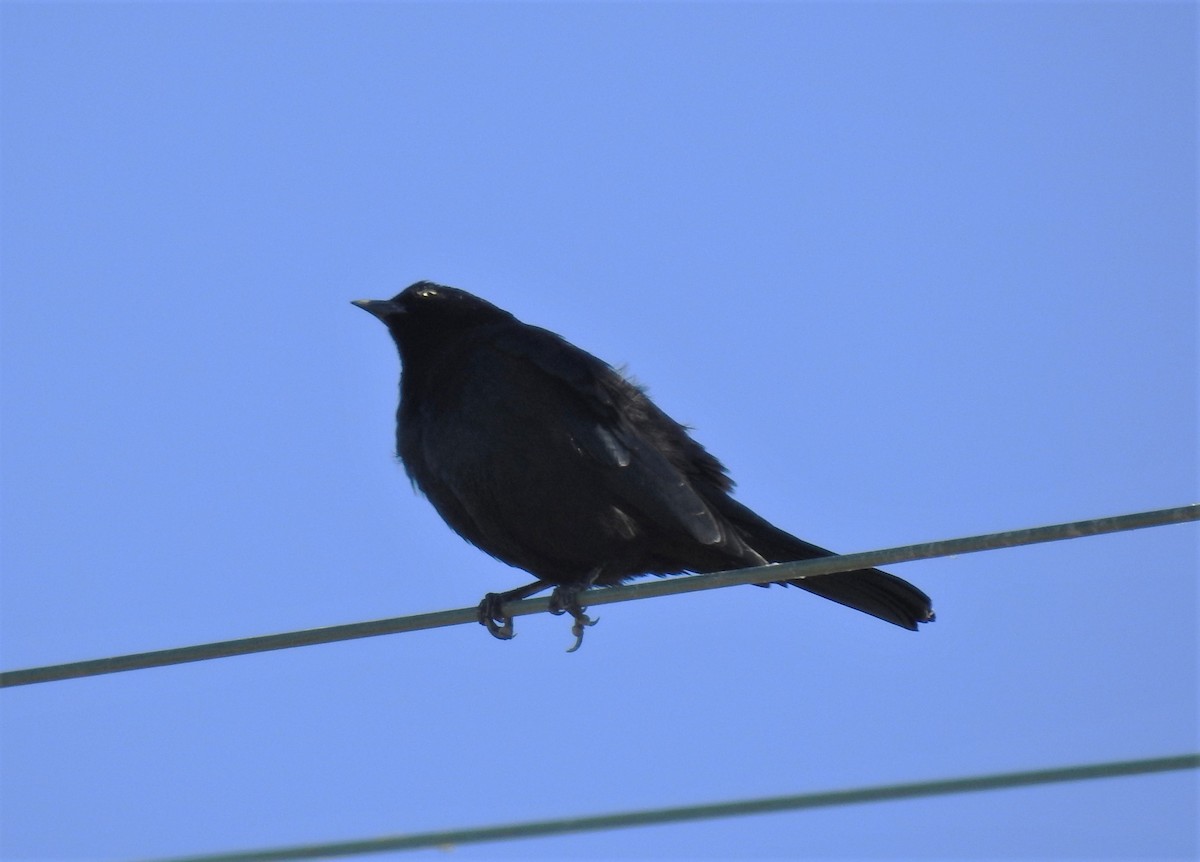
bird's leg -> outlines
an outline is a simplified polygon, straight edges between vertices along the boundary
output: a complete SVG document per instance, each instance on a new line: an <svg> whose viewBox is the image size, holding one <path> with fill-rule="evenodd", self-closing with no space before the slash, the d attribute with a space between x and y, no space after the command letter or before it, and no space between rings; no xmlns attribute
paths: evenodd
<svg viewBox="0 0 1200 862"><path fill-rule="evenodd" d="M557 615L567 612L574 618L574 624L571 630L576 638L575 644L566 651L570 653L578 650L582 643L585 628L596 624L600 618L593 619L587 616L585 607L580 604L579 596L592 586L599 573L598 569L592 572L583 583L556 586L550 597L550 612Z"/></svg>
<svg viewBox="0 0 1200 862"><path fill-rule="evenodd" d="M512 617L503 615L503 607L506 603L526 598L551 586L547 581L538 580L526 586L501 593L487 593L478 607L478 617L480 624L484 625L493 636L499 639L511 639L514 635Z"/></svg>

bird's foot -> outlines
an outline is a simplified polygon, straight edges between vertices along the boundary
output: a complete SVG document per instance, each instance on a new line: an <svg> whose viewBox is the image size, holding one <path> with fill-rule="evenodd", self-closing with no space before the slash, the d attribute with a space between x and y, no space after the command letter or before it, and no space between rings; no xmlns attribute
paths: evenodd
<svg viewBox="0 0 1200 862"><path fill-rule="evenodd" d="M589 585L575 586L560 585L555 588L549 599L549 611L557 616L569 612L574 621L571 631L576 638L574 645L567 649L568 654L578 650L582 644L585 627L594 626L600 618L592 619L585 613L586 608L580 605L579 598L580 594L586 590Z"/></svg>
<svg viewBox="0 0 1200 862"><path fill-rule="evenodd" d="M515 635L513 628L513 618L503 614L502 609L506 599L505 594L493 593L487 593L479 605L478 616L480 624L484 625L493 636L503 640L512 639Z"/></svg>

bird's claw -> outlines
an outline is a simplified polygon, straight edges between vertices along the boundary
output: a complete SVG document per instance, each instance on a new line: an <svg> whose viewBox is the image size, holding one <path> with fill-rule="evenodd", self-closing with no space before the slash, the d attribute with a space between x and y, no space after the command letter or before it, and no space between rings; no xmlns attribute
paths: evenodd
<svg viewBox="0 0 1200 862"><path fill-rule="evenodd" d="M504 614L505 602L525 597L532 592L540 583L507 593L487 593L478 606L478 620L494 637L504 640L511 639L515 636L512 617ZM578 598L590 585L590 579L586 584L556 587L549 600L549 611L557 616L568 612L574 621L571 631L577 640L566 652L575 652L582 645L584 629L594 625L600 620L590 618Z"/></svg>
<svg viewBox="0 0 1200 862"><path fill-rule="evenodd" d="M590 618L586 613L586 608L580 605L579 600L580 588L556 587L550 598L549 612L558 615L569 612L574 621L571 631L576 638L575 643L565 651L569 653L577 651L582 644L585 628L595 625L599 620Z"/></svg>
<svg viewBox="0 0 1200 862"><path fill-rule="evenodd" d="M480 603L478 611L478 617L480 624L484 625L494 637L504 640L512 639L515 635L512 617L506 616L502 613L503 601L503 595L495 593L488 593Z"/></svg>
<svg viewBox="0 0 1200 862"><path fill-rule="evenodd" d="M575 622L571 629L572 633L576 638L574 645L567 649L565 652L572 653L579 649L582 644L584 632L584 628L592 626L599 622L599 618L592 619L582 612L579 615L574 617Z"/></svg>

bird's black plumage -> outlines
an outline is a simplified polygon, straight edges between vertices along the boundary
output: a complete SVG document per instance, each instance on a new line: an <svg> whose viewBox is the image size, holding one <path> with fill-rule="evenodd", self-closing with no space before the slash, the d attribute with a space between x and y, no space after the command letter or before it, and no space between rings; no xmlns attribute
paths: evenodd
<svg viewBox="0 0 1200 862"><path fill-rule="evenodd" d="M731 497L732 483L722 465L636 386L613 368L550 331L522 323L511 314L467 292L429 282L418 282L391 299L355 302L385 323L399 350L402 366L396 449L410 477L454 530L482 550L537 577L538 583L502 594L490 594L481 606L481 620L499 637L511 636L511 620L497 627L501 603L554 585L565 590L564 606L576 617L578 635L589 622L573 596L592 584L614 584L639 575L714 571L827 556L831 553L776 528ZM785 582L911 630L934 618L928 596L907 582L875 568Z"/></svg>

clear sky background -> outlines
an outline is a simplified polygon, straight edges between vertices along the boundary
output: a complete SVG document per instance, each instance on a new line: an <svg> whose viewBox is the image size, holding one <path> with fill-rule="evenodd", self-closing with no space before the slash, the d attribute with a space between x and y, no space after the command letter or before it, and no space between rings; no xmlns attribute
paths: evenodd
<svg viewBox="0 0 1200 862"><path fill-rule="evenodd" d="M1192 3L912 4L5 4L3 8L3 497L2 666L8 669L464 606L529 579L465 544L411 488L392 454L398 359L382 327L348 300L390 296L419 278L467 288L629 370L733 472L741 500L805 539L850 552L1185 504L1197 500L1197 8ZM1186 525L892 567L933 595L939 620L915 635L794 590L737 588L606 607L575 655L565 618L521 617L510 643L473 625L2 691L0 854L5 859L123 859L265 847L1182 753L1197 749L1197 527ZM1197 776L1178 774L457 848L451 858L1185 858L1197 854Z"/></svg>

